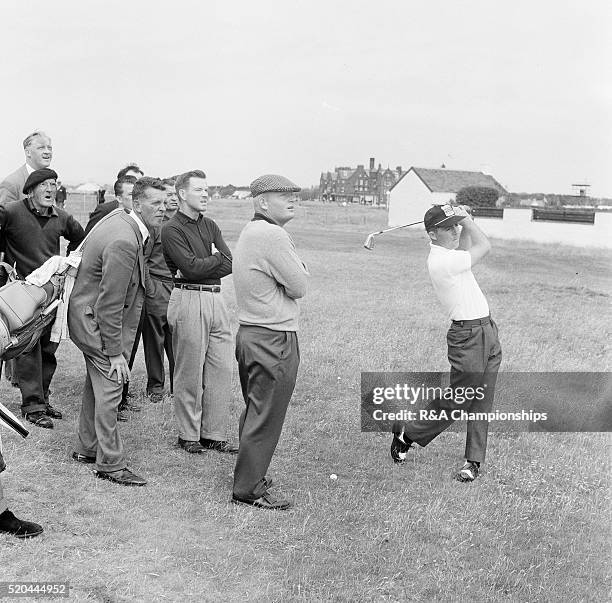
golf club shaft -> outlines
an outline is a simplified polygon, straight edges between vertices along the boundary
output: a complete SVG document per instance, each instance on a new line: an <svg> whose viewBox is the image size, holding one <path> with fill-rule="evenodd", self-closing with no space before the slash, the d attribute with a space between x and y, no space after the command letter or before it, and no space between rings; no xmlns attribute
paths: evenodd
<svg viewBox="0 0 612 603"><path fill-rule="evenodd" d="M408 224L397 226L386 229L373 233L371 234L373 235L377 235L385 233L391 231L411 226L423 223L423 220L420 221Z"/></svg>

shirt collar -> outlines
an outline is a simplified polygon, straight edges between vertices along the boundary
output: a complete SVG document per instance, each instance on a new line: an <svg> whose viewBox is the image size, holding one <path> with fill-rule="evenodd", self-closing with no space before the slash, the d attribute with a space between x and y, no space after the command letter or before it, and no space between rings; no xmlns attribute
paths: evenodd
<svg viewBox="0 0 612 603"><path fill-rule="evenodd" d="M32 174L36 170L32 167L26 162L25 167L26 165L26 171L27 169L28 174Z"/></svg>
<svg viewBox="0 0 612 603"><path fill-rule="evenodd" d="M430 249L436 253L447 253L455 251L459 251L459 249L449 249L439 245L434 245L431 241L430 244Z"/></svg>
<svg viewBox="0 0 612 603"><path fill-rule="evenodd" d="M175 215L183 224L190 222L191 223L195 223L200 222L203 218L203 214L199 214L197 219L194 219L186 215L186 214L179 210L178 209Z"/></svg>
<svg viewBox="0 0 612 603"><path fill-rule="evenodd" d="M251 221L257 221L262 220L274 225L278 225L275 221L268 217L258 212L257 211Z"/></svg>
<svg viewBox="0 0 612 603"><path fill-rule="evenodd" d="M147 228L138 216L137 212L132 211L127 215L134 220L138 227L142 235L143 239L143 243L146 241L150 234Z"/></svg>
<svg viewBox="0 0 612 603"><path fill-rule="evenodd" d="M49 207L46 213L42 213L36 208L34 206L30 198L25 196L24 202L29 211L38 216L44 217L59 216L54 205Z"/></svg>

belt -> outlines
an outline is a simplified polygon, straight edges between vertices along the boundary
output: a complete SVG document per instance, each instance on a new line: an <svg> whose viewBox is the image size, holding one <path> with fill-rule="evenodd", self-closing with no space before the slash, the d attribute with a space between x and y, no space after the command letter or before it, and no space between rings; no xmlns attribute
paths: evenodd
<svg viewBox="0 0 612 603"><path fill-rule="evenodd" d="M172 278L171 277L154 275L155 274L150 274L151 278L166 283L172 283L174 282Z"/></svg>
<svg viewBox="0 0 612 603"><path fill-rule="evenodd" d="M175 283L174 286L176 288L195 291L202 291L214 293L221 293L221 285L209 285L193 283Z"/></svg>
<svg viewBox="0 0 612 603"><path fill-rule="evenodd" d="M491 323L491 317L487 315L487 317L475 319L465 320L461 320L459 321L453 320L452 323L453 326L466 327L478 325L483 325Z"/></svg>

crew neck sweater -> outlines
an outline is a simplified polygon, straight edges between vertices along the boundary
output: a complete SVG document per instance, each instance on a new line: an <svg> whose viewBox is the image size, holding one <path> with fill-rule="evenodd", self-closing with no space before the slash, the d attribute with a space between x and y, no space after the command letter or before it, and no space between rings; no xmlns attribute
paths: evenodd
<svg viewBox="0 0 612 603"><path fill-rule="evenodd" d="M233 275L238 311L238 320L241 325L252 326L260 326L277 331L298 331L299 309L297 300L305 295L309 273L305 265L298 256L292 239L285 229L268 221L260 219L249 222L242 231L235 249L233 265Z"/></svg>

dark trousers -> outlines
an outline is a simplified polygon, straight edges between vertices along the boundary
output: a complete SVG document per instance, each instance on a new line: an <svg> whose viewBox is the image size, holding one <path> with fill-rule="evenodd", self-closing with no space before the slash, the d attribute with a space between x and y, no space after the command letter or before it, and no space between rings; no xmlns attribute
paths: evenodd
<svg viewBox="0 0 612 603"><path fill-rule="evenodd" d="M235 469L233 492L235 497L245 500L255 500L266 492L265 476L280 437L288 405L295 386L300 356L296 332L275 331L261 327L240 325L236 339L236 357L238 362L241 387L246 407L240 417L239 428L240 441L238 457Z"/></svg>
<svg viewBox="0 0 612 603"><path fill-rule="evenodd" d="M460 403L453 399L434 399L427 406L427 411L447 411L448 419L427 419L412 421L405 424L405 435L421 446L425 446L451 425L455 421L449 414L454 410L463 410L470 413L489 413L492 407L497 376L502 357L502 353L496 324L491 319L481 319L482 324L466 325L453 322L447 334L448 358L451 365L450 376L450 388L481 387L484 394L483 398ZM483 462L485 458L489 423L486 419L476 421L467 421L467 432L465 458L472 461Z"/></svg>
<svg viewBox="0 0 612 603"><path fill-rule="evenodd" d="M29 352L20 356L15 359L15 366L22 397L22 414L45 410L49 397L49 387L57 365L55 354L59 344L50 341L52 325L48 325L43 332L39 340Z"/></svg>
<svg viewBox="0 0 612 603"><path fill-rule="evenodd" d="M131 350L130 357L128 361L128 369L132 370L135 359L140 342L141 337L144 323L145 315L144 304L143 307L135 336L134 342ZM121 401L123 404L127 402L127 398L129 390L129 381L126 381L122 388L122 392Z"/></svg>
<svg viewBox="0 0 612 603"><path fill-rule="evenodd" d="M169 368L170 393L173 393L174 358L172 347L172 334L169 327L166 313L162 315L146 311L142 333L145 362L147 373L147 393L163 393L165 383L164 350L168 358Z"/></svg>

